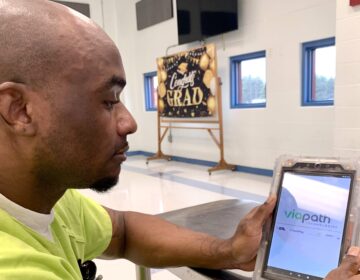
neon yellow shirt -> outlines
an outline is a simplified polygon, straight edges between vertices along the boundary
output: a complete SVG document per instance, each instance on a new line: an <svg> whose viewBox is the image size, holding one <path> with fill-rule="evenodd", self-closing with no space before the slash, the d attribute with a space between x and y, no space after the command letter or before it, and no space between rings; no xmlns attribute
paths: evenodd
<svg viewBox="0 0 360 280"><path fill-rule="evenodd" d="M0 280L80 280L82 277L77 263L79 259L82 261L90 260L102 254L110 243L112 232L112 226L110 218L106 211L99 205L93 201L83 196L74 190L68 190L65 194L54 207L54 219L51 225L51 229L53 242L47 239L42 235L21 223L12 217L6 212L0 209Z"/></svg>

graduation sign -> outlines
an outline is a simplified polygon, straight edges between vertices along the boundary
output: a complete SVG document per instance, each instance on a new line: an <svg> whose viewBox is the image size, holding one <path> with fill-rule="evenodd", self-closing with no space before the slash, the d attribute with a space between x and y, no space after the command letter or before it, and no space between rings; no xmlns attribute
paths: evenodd
<svg viewBox="0 0 360 280"><path fill-rule="evenodd" d="M214 44L210 44L202 47L185 52L181 52L173 55L157 59L158 70L157 71L159 84L158 89L158 110L161 117L178 118L193 118L214 116L216 107L216 99L215 94L217 93L218 83L216 72L216 53Z"/></svg>

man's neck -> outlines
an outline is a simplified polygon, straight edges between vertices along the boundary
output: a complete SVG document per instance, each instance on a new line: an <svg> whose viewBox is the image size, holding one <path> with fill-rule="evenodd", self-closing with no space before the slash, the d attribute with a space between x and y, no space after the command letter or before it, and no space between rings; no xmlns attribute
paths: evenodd
<svg viewBox="0 0 360 280"><path fill-rule="evenodd" d="M4 185L0 183L0 193L8 199L21 206L32 211L44 214L49 214L54 206L58 200L62 197L66 190L62 190L57 192L53 191L55 190L49 191L51 187L47 187L42 190L38 187L32 188L28 186L26 187L18 187L8 186L4 187Z"/></svg>

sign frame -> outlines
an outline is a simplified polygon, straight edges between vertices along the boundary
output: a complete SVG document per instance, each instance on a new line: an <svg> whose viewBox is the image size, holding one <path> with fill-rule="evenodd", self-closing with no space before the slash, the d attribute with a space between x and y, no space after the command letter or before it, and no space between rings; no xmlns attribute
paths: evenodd
<svg viewBox="0 0 360 280"><path fill-rule="evenodd" d="M212 107L212 116L198 118L171 118L162 116L161 105L160 99L165 96L163 91L161 94L158 89L159 98L158 96L157 125L158 151L151 157L147 157L146 164L148 164L150 160L164 159L170 161L172 157L163 153L161 148L161 144L170 129L198 129L207 131L219 150L220 154L220 159L216 166L209 168L208 172L210 176L213 171L224 170L236 170L236 165L230 164L227 163L224 158L224 144L223 129L222 106L221 81L217 74L217 69L216 48L214 44L209 44L204 47L211 49L213 53L211 57L213 65L211 67L212 75L216 78L212 81L215 92L213 92L214 100L214 107ZM159 86L162 81L166 80L165 77L161 77L161 75L165 75L161 73L164 69L157 58ZM206 72L210 66L210 61L208 66L202 68ZM186 52L181 52L172 56L178 56ZM190 52L198 49L198 48L187 51Z"/></svg>

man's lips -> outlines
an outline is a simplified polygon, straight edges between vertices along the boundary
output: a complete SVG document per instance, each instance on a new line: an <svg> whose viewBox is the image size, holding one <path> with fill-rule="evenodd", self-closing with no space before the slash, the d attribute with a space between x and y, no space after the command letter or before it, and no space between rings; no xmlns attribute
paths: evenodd
<svg viewBox="0 0 360 280"><path fill-rule="evenodd" d="M126 155L125 153L129 150L129 146L127 142L126 144L121 147L115 152L114 157L119 157L123 159L124 160L126 160Z"/></svg>

